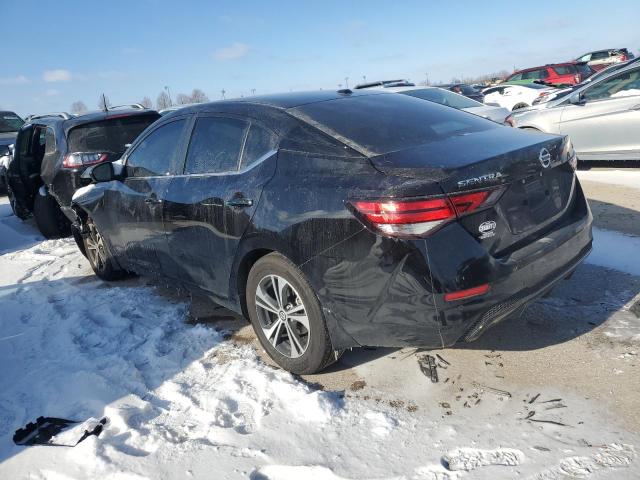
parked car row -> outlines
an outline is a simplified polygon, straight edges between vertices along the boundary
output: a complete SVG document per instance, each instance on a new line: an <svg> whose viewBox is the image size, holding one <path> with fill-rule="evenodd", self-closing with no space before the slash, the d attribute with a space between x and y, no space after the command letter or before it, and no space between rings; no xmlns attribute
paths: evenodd
<svg viewBox="0 0 640 480"><path fill-rule="evenodd" d="M6 180L6 172L8 168L14 143L18 131L24 122L18 115L10 111L0 111L0 193L5 193L7 189Z"/></svg>
<svg viewBox="0 0 640 480"><path fill-rule="evenodd" d="M640 63L633 62L620 69L613 69L598 79L579 86L552 100L540 105L535 109L512 113L507 122L515 127L554 134L568 135L571 139L580 160L640 160L640 82Z"/></svg>

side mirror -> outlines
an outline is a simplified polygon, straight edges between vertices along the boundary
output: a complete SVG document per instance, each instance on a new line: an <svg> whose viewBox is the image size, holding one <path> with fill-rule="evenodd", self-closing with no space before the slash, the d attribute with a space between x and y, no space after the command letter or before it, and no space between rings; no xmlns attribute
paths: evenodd
<svg viewBox="0 0 640 480"><path fill-rule="evenodd" d="M569 97L571 98L567 101L571 104L576 105L584 105L586 102L582 94L581 93L577 93Z"/></svg>
<svg viewBox="0 0 640 480"><path fill-rule="evenodd" d="M90 173L89 171L89 176L93 182L98 183L104 182L108 182L116 179L116 177L113 166L111 162L105 162L92 167Z"/></svg>

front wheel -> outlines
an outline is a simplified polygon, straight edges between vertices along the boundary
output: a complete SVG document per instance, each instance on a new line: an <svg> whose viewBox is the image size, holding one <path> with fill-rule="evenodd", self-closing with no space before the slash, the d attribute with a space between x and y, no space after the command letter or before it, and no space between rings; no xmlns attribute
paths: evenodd
<svg viewBox="0 0 640 480"><path fill-rule="evenodd" d="M513 106L512 111L515 111L520 109L529 107L529 105L525 103L519 103Z"/></svg>
<svg viewBox="0 0 640 480"><path fill-rule="evenodd" d="M128 276L128 272L119 267L117 263L110 253L104 239L91 219L87 219L87 232L83 234L84 252L95 274L102 279L108 281L118 280Z"/></svg>
<svg viewBox="0 0 640 480"><path fill-rule="evenodd" d="M249 273L246 290L248 311L252 325L261 344L273 360L281 367L295 374L313 374L325 368L336 360L336 355L332 348L328 332L319 302L311 287L301 271L285 257L277 253L272 253L258 260Z"/></svg>

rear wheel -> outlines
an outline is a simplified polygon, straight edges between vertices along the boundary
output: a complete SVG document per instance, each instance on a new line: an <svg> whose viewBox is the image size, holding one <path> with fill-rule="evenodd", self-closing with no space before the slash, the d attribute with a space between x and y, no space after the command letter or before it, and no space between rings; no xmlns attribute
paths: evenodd
<svg viewBox="0 0 640 480"><path fill-rule="evenodd" d="M43 196L38 193L35 198L33 213L39 230L45 238L49 239L65 237L71 235L71 224L69 220L62 211L56 200L50 195Z"/></svg>
<svg viewBox="0 0 640 480"><path fill-rule="evenodd" d="M110 253L104 239L91 219L87 219L87 233L83 235L84 250L91 266L95 274L102 279L109 281L121 279L128 276L128 272L120 268L115 260Z"/></svg>
<svg viewBox="0 0 640 480"><path fill-rule="evenodd" d="M529 105L525 103L517 103L512 109L512 111L516 111L516 110L529 107Z"/></svg>
<svg viewBox="0 0 640 480"><path fill-rule="evenodd" d="M248 311L252 325L261 344L273 360L284 369L297 374L308 374L315 373L325 368L336 360L336 355L332 348L328 332L319 302L311 287L301 271L285 257L275 252L258 260L249 273L246 290Z"/></svg>

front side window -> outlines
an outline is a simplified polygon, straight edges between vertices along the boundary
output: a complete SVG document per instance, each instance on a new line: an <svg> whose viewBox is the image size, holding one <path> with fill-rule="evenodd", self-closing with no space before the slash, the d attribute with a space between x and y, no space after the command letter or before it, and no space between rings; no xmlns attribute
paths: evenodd
<svg viewBox="0 0 640 480"><path fill-rule="evenodd" d="M188 150L184 173L189 174L217 173L237 171L239 163L240 154L247 130L248 125L245 121L233 118L219 117L201 117L197 121L193 131Z"/></svg>
<svg viewBox="0 0 640 480"><path fill-rule="evenodd" d="M538 80L543 79L548 77L548 72L544 69L537 69L539 70L534 70L526 72L523 73L522 78L525 80Z"/></svg>
<svg viewBox="0 0 640 480"><path fill-rule="evenodd" d="M180 119L157 128L144 139L127 158L127 169L133 176L139 177L167 175L171 170L171 166L180 144L185 123L185 119Z"/></svg>
<svg viewBox="0 0 640 480"><path fill-rule="evenodd" d="M269 152L274 150L277 146L277 137L270 131L254 123L252 123L249 129L241 159L240 168L241 170L250 166Z"/></svg>
<svg viewBox="0 0 640 480"><path fill-rule="evenodd" d="M640 95L640 69L625 72L603 81L586 90L583 94L583 99L587 101L598 100L610 98L616 98L630 96L636 96Z"/></svg>
<svg viewBox="0 0 640 480"><path fill-rule="evenodd" d="M552 67L556 74L561 75L568 75L575 74L576 72L576 67L572 65L561 65L563 66L558 66Z"/></svg>
<svg viewBox="0 0 640 480"><path fill-rule="evenodd" d="M516 73L507 78L506 81L517 81L522 80L522 73Z"/></svg>

